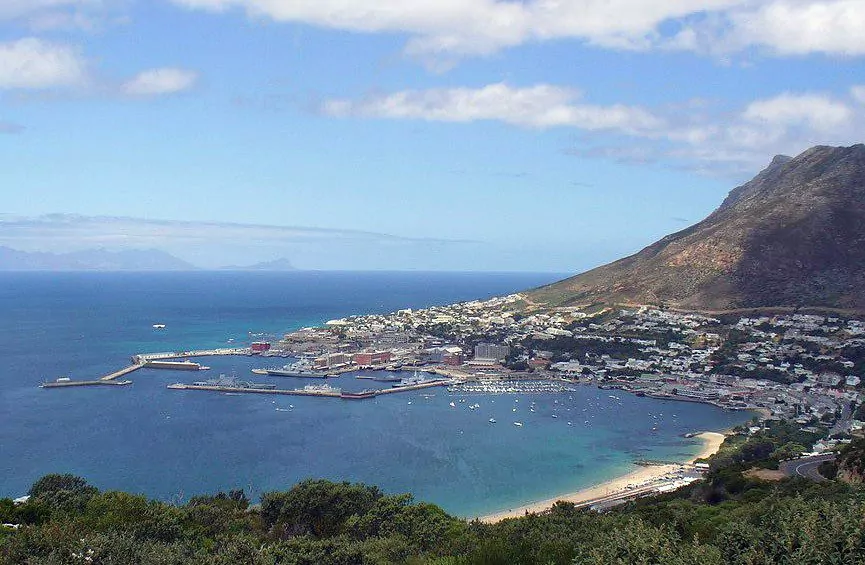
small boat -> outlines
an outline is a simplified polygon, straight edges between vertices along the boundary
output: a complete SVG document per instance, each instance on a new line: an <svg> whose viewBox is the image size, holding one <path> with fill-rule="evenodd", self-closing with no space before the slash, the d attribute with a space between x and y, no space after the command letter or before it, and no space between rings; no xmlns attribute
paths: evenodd
<svg viewBox="0 0 865 565"><path fill-rule="evenodd" d="M493 418L488 419L489 423L496 423L496 420Z"/></svg>
<svg viewBox="0 0 865 565"><path fill-rule="evenodd" d="M154 324L152 325L153 329L165 329L167 325L163 324Z"/></svg>
<svg viewBox="0 0 865 565"><path fill-rule="evenodd" d="M519 422L514 422L514 425L518 427L523 427L523 423Z"/></svg>
<svg viewBox="0 0 865 565"><path fill-rule="evenodd" d="M552 418L558 418L558 415L554 414L553 413Z"/></svg>
<svg viewBox="0 0 865 565"><path fill-rule="evenodd" d="M455 407L455 404L452 400L449 404L449 406L453 408Z"/></svg>

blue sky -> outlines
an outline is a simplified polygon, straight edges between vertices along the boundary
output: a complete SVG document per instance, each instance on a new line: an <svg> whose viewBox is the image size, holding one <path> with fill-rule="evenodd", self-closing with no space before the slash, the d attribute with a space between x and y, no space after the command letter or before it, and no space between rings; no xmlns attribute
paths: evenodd
<svg viewBox="0 0 865 565"><path fill-rule="evenodd" d="M0 0L0 188L3 197L0 244L29 251L157 247L203 266L250 263L285 256L304 269L544 270L573 273L619 257L706 216L731 188L756 174L776 153L795 154L814 144L860 143L865 119L865 4L859 0L526 0L520 3L485 0Z"/></svg>

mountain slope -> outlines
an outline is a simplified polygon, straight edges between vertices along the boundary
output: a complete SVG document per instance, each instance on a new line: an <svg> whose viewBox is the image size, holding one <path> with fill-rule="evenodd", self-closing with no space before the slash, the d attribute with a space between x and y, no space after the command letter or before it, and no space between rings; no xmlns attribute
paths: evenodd
<svg viewBox="0 0 865 565"><path fill-rule="evenodd" d="M631 256L529 293L533 300L558 305L592 302L665 304L679 308L712 309L776 306L823 306L865 310L865 144L848 147L817 146L792 159L779 156L753 180L733 190L717 210L700 223L666 237Z"/></svg>

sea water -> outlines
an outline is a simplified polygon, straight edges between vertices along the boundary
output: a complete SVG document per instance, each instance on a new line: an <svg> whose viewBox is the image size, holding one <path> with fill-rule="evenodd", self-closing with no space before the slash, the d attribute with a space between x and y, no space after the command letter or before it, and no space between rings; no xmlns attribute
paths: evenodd
<svg viewBox="0 0 865 565"><path fill-rule="evenodd" d="M341 273L337 272L122 274L1 274L0 282L0 496L20 496L44 473L77 473L101 489L122 489L177 503L193 495L243 487L253 498L310 477L367 482L392 493L411 492L416 499L433 502L458 515L471 517L576 490L631 470L636 459L685 460L700 450L698 441L681 437L687 431L724 429L746 421L751 414L729 412L707 405L642 398L581 385L566 393L457 395L440 388L388 395L365 401L169 390L167 384L228 375L290 389L323 381L253 375L250 369L285 363L281 358L213 357L198 359L212 370L198 373L144 369L131 374L132 386L38 389L38 383L64 375L77 379L92 379L124 367L133 353L239 346L350 314L381 313L505 294L555 281L559 275L516 273ZM326 381L347 391L387 385L346 375Z"/></svg>

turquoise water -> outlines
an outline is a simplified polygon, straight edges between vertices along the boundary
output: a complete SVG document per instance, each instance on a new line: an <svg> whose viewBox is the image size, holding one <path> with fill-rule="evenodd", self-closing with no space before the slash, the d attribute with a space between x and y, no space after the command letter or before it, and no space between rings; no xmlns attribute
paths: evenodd
<svg viewBox="0 0 865 565"><path fill-rule="evenodd" d="M699 404L670 402L619 394L618 401L605 392L586 385L566 394L466 396L466 403L441 388L353 402L316 398L233 395L165 389L167 384L226 373L246 378L262 361L245 357L206 358L213 370L199 374L150 370L135 372L131 387L41 390L38 382L64 374L76 378L93 378L125 365L133 352L248 344L252 340L355 313L383 312L504 294L556 280L551 274L379 273L186 273L182 274L5 274L0 279L0 413L0 496L19 496L43 473L68 471L85 477L100 488L139 492L165 500L182 500L196 494L241 487L255 497L268 490L285 489L303 478L318 477L374 483L389 492L409 492L464 517L483 514L585 487L632 468L633 459L685 459L698 451L698 441L681 438L683 432L728 428L750 417ZM345 375L329 382L350 391L369 387L372 382ZM256 382L268 380L288 389L308 383L302 379L253 377ZM165 331L152 330L152 323L166 323Z"/></svg>

